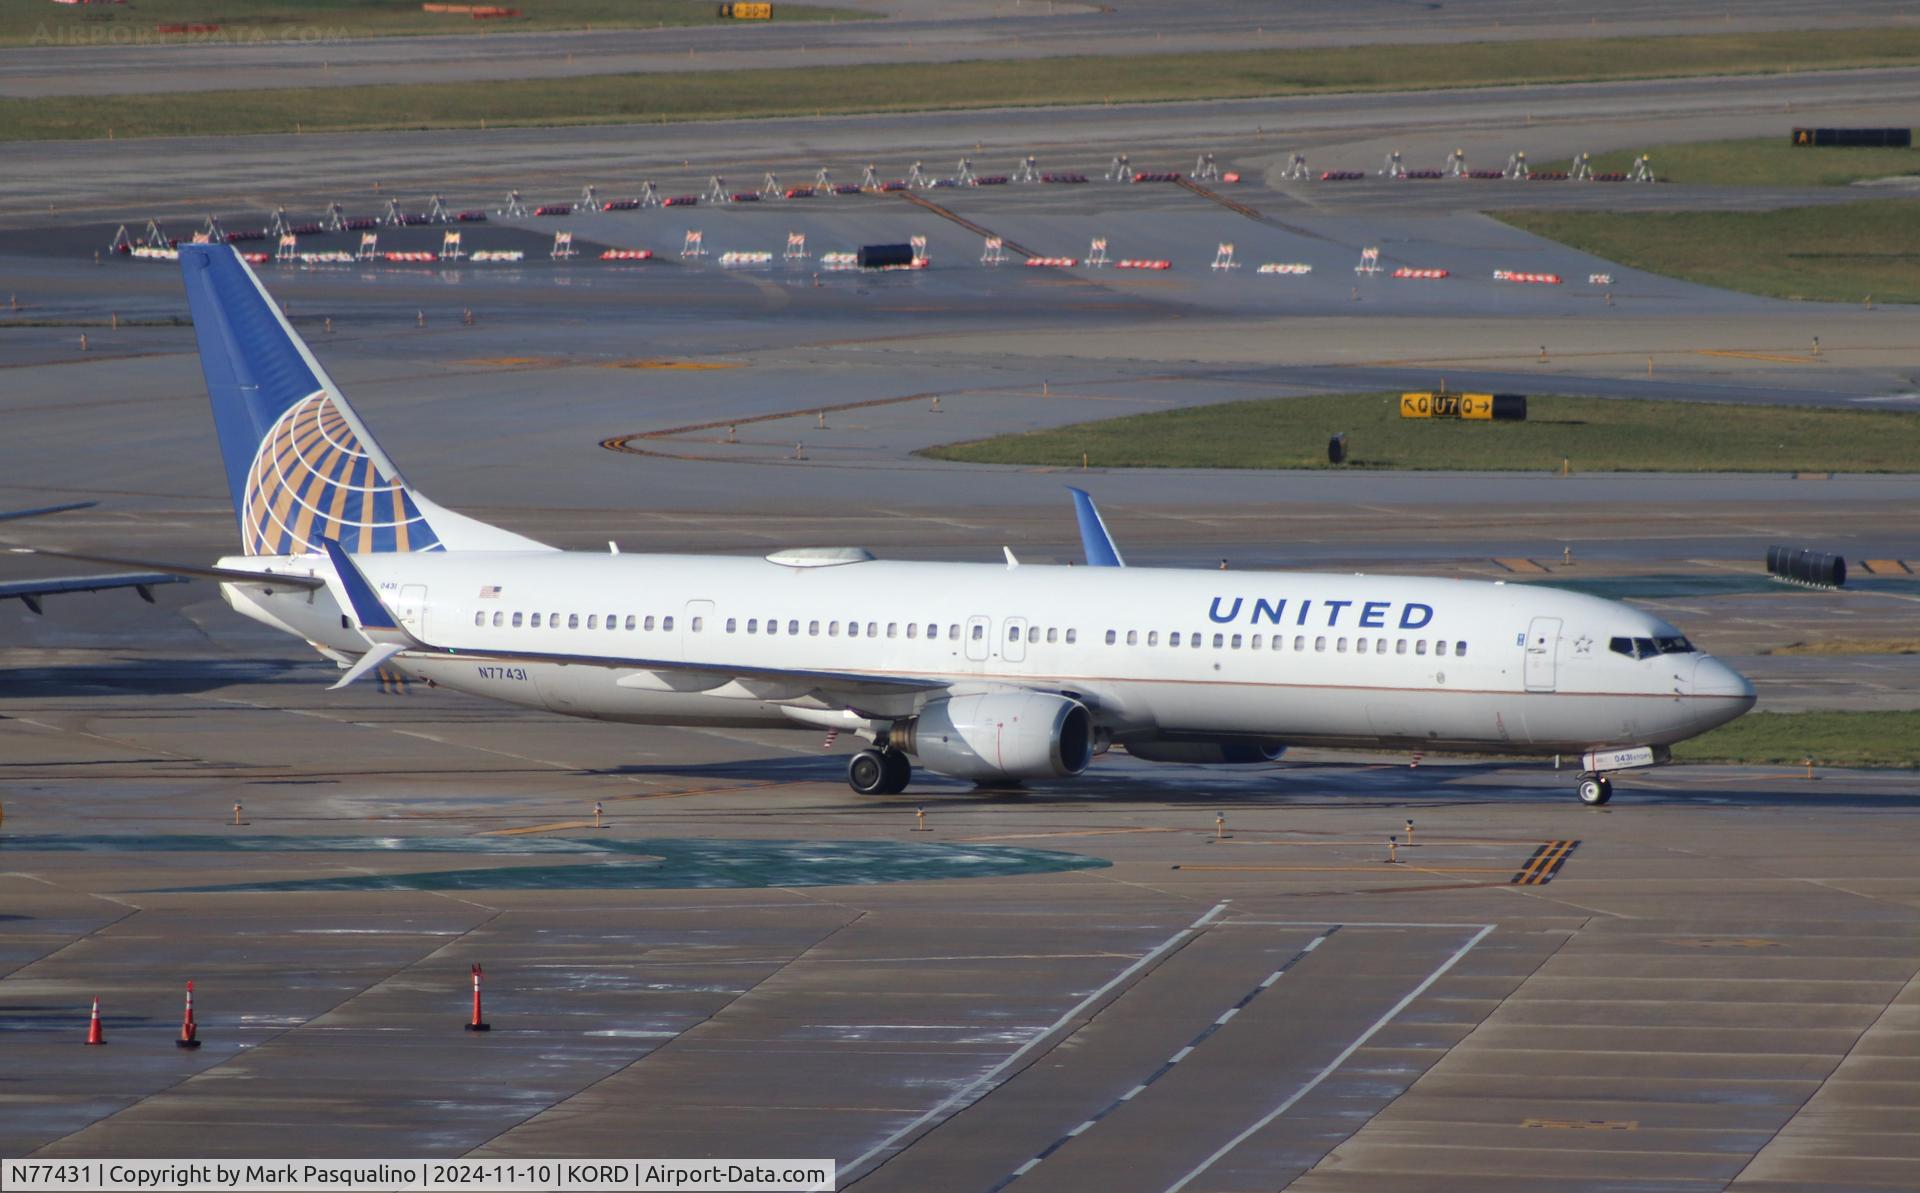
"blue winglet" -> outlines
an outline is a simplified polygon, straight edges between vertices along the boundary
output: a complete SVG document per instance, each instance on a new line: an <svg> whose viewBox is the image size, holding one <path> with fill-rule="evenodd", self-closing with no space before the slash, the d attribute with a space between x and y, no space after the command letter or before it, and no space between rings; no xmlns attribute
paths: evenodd
<svg viewBox="0 0 1920 1193"><path fill-rule="evenodd" d="M321 542L347 595L356 619L363 630L398 630L398 625L363 574L336 540L322 537Z"/></svg>
<svg viewBox="0 0 1920 1193"><path fill-rule="evenodd" d="M1067 486L1075 502L1077 518L1087 565L1093 567L1126 567L1125 562L1114 543L1094 502L1088 493L1078 488Z"/></svg>

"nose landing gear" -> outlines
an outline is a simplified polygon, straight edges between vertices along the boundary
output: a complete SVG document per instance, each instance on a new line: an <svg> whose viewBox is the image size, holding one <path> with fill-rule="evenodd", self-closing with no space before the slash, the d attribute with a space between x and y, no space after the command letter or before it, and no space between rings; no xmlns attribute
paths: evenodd
<svg viewBox="0 0 1920 1193"><path fill-rule="evenodd" d="M1577 787L1577 794L1580 801L1586 806L1602 806L1610 800L1612 793L1610 779L1600 775L1588 774L1582 776Z"/></svg>
<svg viewBox="0 0 1920 1193"><path fill-rule="evenodd" d="M884 750L868 749L855 754L848 762L848 782L854 791L863 795L890 795L900 793L909 783L912 771L911 764L905 754L897 750Z"/></svg>

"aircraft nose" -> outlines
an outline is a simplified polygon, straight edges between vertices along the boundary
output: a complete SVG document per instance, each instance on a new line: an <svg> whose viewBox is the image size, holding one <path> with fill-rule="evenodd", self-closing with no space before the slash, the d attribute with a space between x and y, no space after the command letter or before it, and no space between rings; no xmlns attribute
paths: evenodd
<svg viewBox="0 0 1920 1193"><path fill-rule="evenodd" d="M1747 678L1716 658L1703 656L1696 662L1692 683L1692 691L1695 696L1722 698L1738 703L1740 713L1752 708L1757 698L1755 688Z"/></svg>

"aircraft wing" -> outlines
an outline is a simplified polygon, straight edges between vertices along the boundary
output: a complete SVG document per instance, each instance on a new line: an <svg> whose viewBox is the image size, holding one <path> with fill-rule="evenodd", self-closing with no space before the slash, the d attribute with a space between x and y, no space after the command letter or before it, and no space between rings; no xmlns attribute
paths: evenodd
<svg viewBox="0 0 1920 1193"><path fill-rule="evenodd" d="M11 553L153 569L155 573L174 578L210 579L228 583L256 584L284 588L318 589L326 586L325 580L309 575L195 565L186 565L100 554L57 550L49 548L9 547Z"/></svg>
<svg viewBox="0 0 1920 1193"><path fill-rule="evenodd" d="M19 599L36 614L43 612L42 598L49 595L83 592L91 592L130 587L136 589L143 600L153 604L152 587L159 585L185 582L182 577L158 572L136 572L62 578L0 582L0 599Z"/></svg>

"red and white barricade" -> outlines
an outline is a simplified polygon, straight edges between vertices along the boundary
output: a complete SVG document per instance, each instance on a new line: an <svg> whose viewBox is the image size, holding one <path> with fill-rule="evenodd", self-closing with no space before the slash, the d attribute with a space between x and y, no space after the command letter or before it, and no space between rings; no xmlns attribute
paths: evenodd
<svg viewBox="0 0 1920 1193"><path fill-rule="evenodd" d="M1442 269L1399 267L1392 272L1391 277L1398 279L1425 280L1435 280L1447 278L1450 271Z"/></svg>
<svg viewBox="0 0 1920 1193"><path fill-rule="evenodd" d="M1032 268L1072 268L1079 264L1077 259L1069 257L1041 257L1037 256L1026 259L1025 266Z"/></svg>
<svg viewBox="0 0 1920 1193"><path fill-rule="evenodd" d="M651 250L643 249L628 249L610 248L600 253L600 259L604 261L643 261L652 259L654 254Z"/></svg>
<svg viewBox="0 0 1920 1193"><path fill-rule="evenodd" d="M1560 285L1564 279L1558 274L1495 270L1492 275L1494 280L1518 283Z"/></svg>
<svg viewBox="0 0 1920 1193"><path fill-rule="evenodd" d="M1156 271L1167 270L1171 268L1171 262L1167 259L1122 259L1114 263L1114 268L1119 269Z"/></svg>
<svg viewBox="0 0 1920 1193"><path fill-rule="evenodd" d="M1313 270L1313 265L1306 263L1266 263L1259 266L1256 271L1260 274L1275 275L1303 275L1310 274Z"/></svg>

